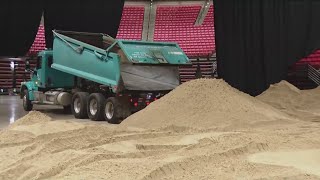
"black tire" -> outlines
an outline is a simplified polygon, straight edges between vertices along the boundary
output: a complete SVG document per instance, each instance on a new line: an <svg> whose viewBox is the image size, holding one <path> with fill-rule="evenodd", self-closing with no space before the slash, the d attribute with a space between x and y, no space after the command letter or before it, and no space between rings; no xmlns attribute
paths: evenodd
<svg viewBox="0 0 320 180"><path fill-rule="evenodd" d="M23 107L25 111L31 111L33 109L33 105L31 101L30 102L29 94L27 89L26 88L23 92Z"/></svg>
<svg viewBox="0 0 320 180"><path fill-rule="evenodd" d="M105 98L102 94L98 93L93 93L89 96L87 104L87 113L89 118L94 121L99 121L104 120L104 114Z"/></svg>
<svg viewBox="0 0 320 180"><path fill-rule="evenodd" d="M113 97L109 97L105 102L104 109L103 113L105 120L112 124L117 124L121 123L120 110L121 112L121 104L117 98ZM113 107L110 107L111 106Z"/></svg>
<svg viewBox="0 0 320 180"><path fill-rule="evenodd" d="M74 94L72 98L71 108L72 114L73 114L75 118L79 119L83 119L88 118L87 109L87 102L89 95L87 92L78 92ZM76 106L74 105L77 104Z"/></svg>

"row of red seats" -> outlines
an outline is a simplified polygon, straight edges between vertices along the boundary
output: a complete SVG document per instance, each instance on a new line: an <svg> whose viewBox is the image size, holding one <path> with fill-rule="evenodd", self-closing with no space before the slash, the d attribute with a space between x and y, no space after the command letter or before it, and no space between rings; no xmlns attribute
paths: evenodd
<svg viewBox="0 0 320 180"><path fill-rule="evenodd" d="M118 34L124 32L132 32L136 33L138 32L136 31L141 32L142 28L131 28L133 29L125 28L120 28L122 29L118 30Z"/></svg>
<svg viewBox="0 0 320 180"><path fill-rule="evenodd" d="M121 31L125 29L131 30L132 29L141 29L141 24L137 24L139 25L125 26L119 26L119 30L117 31Z"/></svg>
<svg viewBox="0 0 320 180"><path fill-rule="evenodd" d="M320 65L320 50L318 50L308 56L304 58L295 64L297 65L306 64L310 64L314 66L319 67Z"/></svg>
<svg viewBox="0 0 320 180"><path fill-rule="evenodd" d="M160 40L164 39L164 40L173 42L177 42L186 43L184 44L195 42L195 39L194 41L193 36L186 35L185 37L181 36L156 36L158 37L153 39L156 40ZM196 40L202 41L201 43L205 44L208 43L214 44L214 42L212 41L208 41L208 39L212 39L215 37L211 36L200 36L196 38L198 39ZM182 38L186 38L187 39L182 39Z"/></svg>
<svg viewBox="0 0 320 180"><path fill-rule="evenodd" d="M28 53L28 55L35 54L45 49L45 30L43 25L41 24L38 29L38 31L35 39L32 46L31 47Z"/></svg>
<svg viewBox="0 0 320 180"><path fill-rule="evenodd" d="M128 21L132 20L133 22L132 23L136 22L134 21L136 20L140 20L144 18L142 17L132 17L132 15L128 16L124 16L122 21ZM136 15L137 15L137 14L136 13ZM143 15L143 14L142 13L142 15Z"/></svg>
<svg viewBox="0 0 320 180"><path fill-rule="evenodd" d="M7 60L5 59L0 62L0 89L8 89L13 88L14 84L13 83L12 71L11 66L11 61L13 60ZM29 77L29 74L24 71L24 69L25 65L23 61L19 60L14 60L13 62L18 65L15 67L16 79L16 88L19 88L21 84L21 83L24 79ZM33 65L32 67L34 67Z"/></svg>
<svg viewBox="0 0 320 180"><path fill-rule="evenodd" d="M201 8L200 6L160 6L157 10L156 21L156 25L154 37L154 41L171 41L178 42L186 51L194 54L197 51L209 51L205 48L208 47L210 49L215 47L214 42L213 17L213 9L211 6L207 16L201 26L195 26L193 25L196 19ZM125 6L123 12L121 22L118 33L117 38L122 39L129 39L140 40L142 35L144 14L144 7L139 7ZM29 52L35 52L43 50L45 47L44 33L44 29L42 25L40 27L34 43Z"/></svg>
<svg viewBox="0 0 320 180"><path fill-rule="evenodd" d="M140 10L141 9L140 5L139 7L131 6L126 6L124 7L128 10Z"/></svg>
<svg viewBox="0 0 320 180"><path fill-rule="evenodd" d="M174 31L167 31L171 33L169 34L165 34L164 32L160 33L156 33L153 35L157 36L166 37L176 38L174 37L181 38L186 38L183 40L187 40L186 41L191 39L192 40L194 36L195 35L200 38L205 37L214 37L214 31L208 31L204 30L205 34L204 34L200 32L189 32L191 33L185 32L181 32L181 33Z"/></svg>
<svg viewBox="0 0 320 180"><path fill-rule="evenodd" d="M118 32L117 37L118 39L137 40L141 40L142 38L143 25L144 17L144 7L139 7L125 6L122 13L122 16Z"/></svg>
<svg viewBox="0 0 320 180"><path fill-rule="evenodd" d="M136 40L141 38L141 35L120 35L116 38L125 40L129 39L133 39Z"/></svg>
<svg viewBox="0 0 320 180"><path fill-rule="evenodd" d="M197 70L198 62L194 61L192 61L193 65L190 67L181 67L179 68L180 74L181 82L185 82L196 78L196 72ZM204 61L199 63L200 67L200 70L203 78L204 77L210 78L213 76L214 66L213 67L213 62L209 60L201 60ZM204 54L198 54L200 55L207 56Z"/></svg>
<svg viewBox="0 0 320 180"><path fill-rule="evenodd" d="M189 56L202 55L212 54L215 48L214 37L213 10L213 6L210 7L209 12L204 20L203 24L199 26L195 26L194 24L198 16L201 6L196 5L194 6L161 6L157 8L157 13L156 18L154 40L157 41L172 41L177 42L180 46Z"/></svg>

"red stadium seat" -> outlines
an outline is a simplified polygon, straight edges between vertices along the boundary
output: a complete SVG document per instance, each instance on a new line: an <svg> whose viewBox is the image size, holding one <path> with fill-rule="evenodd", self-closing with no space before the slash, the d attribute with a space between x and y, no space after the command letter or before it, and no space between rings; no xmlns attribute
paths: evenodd
<svg viewBox="0 0 320 180"><path fill-rule="evenodd" d="M36 37L33 44L30 49L28 53L26 54L29 55L36 54L40 51L44 50L45 48L45 33L44 26L41 24L39 27Z"/></svg>
<svg viewBox="0 0 320 180"><path fill-rule="evenodd" d="M142 38L143 25L144 17L144 7L142 6L136 6L138 7L132 6L125 6L122 13L122 16L118 32L117 37L117 39L136 40L141 40Z"/></svg>
<svg viewBox="0 0 320 180"><path fill-rule="evenodd" d="M213 53L215 49L214 36L213 10L213 6L211 6L207 15L204 20L203 24L199 26L195 26L194 24L200 11L201 7L200 5L185 6L167 6L162 5L157 8L154 39L156 41L166 41L177 42L180 46L189 56L202 55L206 56Z"/></svg>
<svg viewBox="0 0 320 180"><path fill-rule="evenodd" d="M296 63L299 64L310 64L319 68L320 64L320 50L315 51L313 54L311 54L308 56L304 58L298 62Z"/></svg>

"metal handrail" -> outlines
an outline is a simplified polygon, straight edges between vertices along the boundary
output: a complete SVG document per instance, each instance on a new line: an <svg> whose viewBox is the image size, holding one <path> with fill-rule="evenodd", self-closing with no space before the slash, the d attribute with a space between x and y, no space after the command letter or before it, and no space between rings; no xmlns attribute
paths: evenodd
<svg viewBox="0 0 320 180"><path fill-rule="evenodd" d="M308 64L308 78L312 80L314 82L319 86L320 86L320 71L313 67L312 65Z"/></svg>

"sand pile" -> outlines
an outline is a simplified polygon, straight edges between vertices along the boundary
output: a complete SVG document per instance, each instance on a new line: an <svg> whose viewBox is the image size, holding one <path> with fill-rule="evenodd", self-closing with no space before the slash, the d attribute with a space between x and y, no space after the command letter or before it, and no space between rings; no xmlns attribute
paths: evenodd
<svg viewBox="0 0 320 180"><path fill-rule="evenodd" d="M255 98L234 89L221 80L198 79L182 85L144 110L130 117L120 125L116 126L101 122L54 120L40 112L33 111L4 130L0 130L0 179L20 179L24 180L37 179L106 179L110 180L127 179L149 180L156 179L173 179L182 180L205 179L320 179L318 155L320 148L320 127L319 123L308 121L299 121L291 114L292 118L282 109L277 109L274 101L285 104L279 100L282 96L269 101L270 105L264 103ZM274 86L261 96L267 99L275 94L292 94L290 97L309 98L318 96L314 92L297 90L284 82Z"/></svg>
<svg viewBox="0 0 320 180"><path fill-rule="evenodd" d="M285 108L291 109L298 108L300 105L302 98L302 91L301 91L297 88L291 84L286 81L282 81L278 83L270 86L267 90L258 96L256 97L259 99L263 101L273 105L275 107L281 109L287 109Z"/></svg>
<svg viewBox="0 0 320 180"><path fill-rule="evenodd" d="M320 121L320 88L309 90L304 90L302 91L297 88L286 81L282 81L274 85L271 85L270 88L256 98L294 117L298 117L302 120L309 120L313 121L318 119Z"/></svg>
<svg viewBox="0 0 320 180"><path fill-rule="evenodd" d="M0 132L0 179L99 179L117 180L122 179L137 179L141 180L160 179L177 179L181 180L204 179L232 179L237 178L244 179L318 179L316 169L309 165L312 161L305 159L300 163L307 163L307 166L300 166L299 162L295 162L292 168L287 162L272 163L268 164L258 158L255 162L250 155L263 152L283 150L290 150L294 156L299 149L316 152L320 149L320 128L312 125L304 123L301 127L290 128L286 125L276 124L273 130L267 131L260 130L220 132L213 130L202 131L190 128L182 128L174 132L170 127L159 130L131 131L115 131L111 128L97 124L87 124L60 120L43 122L26 125L18 125ZM42 117L41 112L36 113ZM59 124L51 124L54 122Z"/></svg>
<svg viewBox="0 0 320 180"><path fill-rule="evenodd" d="M143 110L127 118L122 124L124 126L133 126L143 128L157 128L175 125L176 126L182 126L200 128L233 128L250 127L265 121L272 121L282 119L287 119L286 115L274 108L258 100L251 96L234 89L222 80L212 79L198 79L183 84L159 100L153 103Z"/></svg>
<svg viewBox="0 0 320 180"><path fill-rule="evenodd" d="M27 125L31 125L37 123L42 123L47 122L51 120L51 118L45 114L37 111L30 111L27 115L23 117L18 120L13 124L12 125L12 126Z"/></svg>
<svg viewBox="0 0 320 180"><path fill-rule="evenodd" d="M279 152L266 152L254 154L248 157L249 161L259 163L276 165L281 166L291 166L306 172L309 173L314 174L320 177L320 151L319 149L317 150L311 150L297 151L289 152L291 151ZM296 157L294 158L291 157Z"/></svg>

